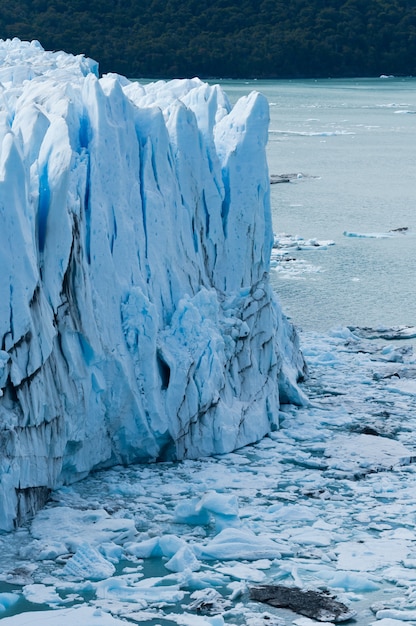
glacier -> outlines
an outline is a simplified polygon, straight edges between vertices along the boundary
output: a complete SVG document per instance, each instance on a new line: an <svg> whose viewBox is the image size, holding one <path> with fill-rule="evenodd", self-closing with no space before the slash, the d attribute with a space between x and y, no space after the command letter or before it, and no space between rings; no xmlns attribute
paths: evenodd
<svg viewBox="0 0 416 626"><path fill-rule="evenodd" d="M270 256L273 243L266 152L269 112L266 98L255 91L232 106L223 90L194 78L143 85L112 73L99 78L98 64L86 57L45 51L37 41L0 40L0 390L0 530L9 531L42 505L51 489L79 480L93 470L120 464L202 457L229 452L257 440L279 427L279 403L304 404L307 400L297 384L307 371L295 330L283 314L269 283Z"/></svg>

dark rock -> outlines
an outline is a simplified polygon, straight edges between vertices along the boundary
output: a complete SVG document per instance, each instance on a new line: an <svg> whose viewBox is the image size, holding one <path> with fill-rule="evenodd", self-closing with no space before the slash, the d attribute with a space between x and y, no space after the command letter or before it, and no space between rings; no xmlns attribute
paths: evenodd
<svg viewBox="0 0 416 626"><path fill-rule="evenodd" d="M269 604L274 607L287 608L297 613L319 621L328 621L337 623L347 621L351 619L355 616L356 612L350 609L327 591L311 590L302 589L297 587L289 587L281 585L262 585L264 586L250 588L250 599Z"/></svg>
<svg viewBox="0 0 416 626"><path fill-rule="evenodd" d="M357 428L355 432L359 432L361 434L371 435L376 436L380 436L380 432L371 426L366 425L366 426L360 428L360 427Z"/></svg>
<svg viewBox="0 0 416 626"><path fill-rule="evenodd" d="M33 487L16 489L17 503L17 511L15 523L16 527L22 524L22 522L32 516L41 508L45 505L51 493L51 489L42 486L40 487Z"/></svg>
<svg viewBox="0 0 416 626"><path fill-rule="evenodd" d="M301 181L305 179L311 179L320 178L317 176L302 173L298 172L297 173L277 174L270 174L270 184L283 183L288 183L292 181L297 181L295 182Z"/></svg>
<svg viewBox="0 0 416 626"><path fill-rule="evenodd" d="M407 326L386 327L372 328L374 327L364 327L348 326L348 328L352 333L358 337L371 340L372 339L397 340L402 339L412 339L416 338L416 326Z"/></svg>
<svg viewBox="0 0 416 626"><path fill-rule="evenodd" d="M291 179L289 177L282 175L271 175L270 180L270 184L285 183L289 183Z"/></svg>
<svg viewBox="0 0 416 626"><path fill-rule="evenodd" d="M408 227L397 227L399 228L390 229L390 231L388 232L394 233L398 232L399 233L406 233L408 231Z"/></svg>

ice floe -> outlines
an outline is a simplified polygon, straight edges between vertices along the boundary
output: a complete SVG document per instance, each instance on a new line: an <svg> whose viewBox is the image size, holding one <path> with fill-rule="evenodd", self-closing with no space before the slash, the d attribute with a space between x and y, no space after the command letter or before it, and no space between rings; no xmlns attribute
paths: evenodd
<svg viewBox="0 0 416 626"><path fill-rule="evenodd" d="M101 580L112 576L116 570L115 566L101 555L95 548L85 543L80 545L75 553L67 562L62 572L63 577L73 580Z"/></svg>
<svg viewBox="0 0 416 626"><path fill-rule="evenodd" d="M251 560L281 558L280 546L270 539L258 535L248 529L233 529L229 528L223 530L217 535L205 546L198 550L200 554L200 558L207 560Z"/></svg>
<svg viewBox="0 0 416 626"><path fill-rule="evenodd" d="M297 258L297 252L304 251L326 250L331 246L335 245L334 240L322 240L315 238L305 239L298 235L293 235L282 233L274 235L274 241L271 256L271 268L282 277L297 280L304 279L306 275L316 274L321 272L322 268L309 262L304 258Z"/></svg>
<svg viewBox="0 0 416 626"><path fill-rule="evenodd" d="M325 131L327 130L319 131L298 131L284 130L272 129L268 132L273 135L293 136L312 137L334 137L343 136L354 135L357 133L350 131L336 129L338 130Z"/></svg>
<svg viewBox="0 0 416 626"><path fill-rule="evenodd" d="M336 243L332 240L320 240L316 238L305 239L298 235L293 235L282 233L280 234L275 234L274 237L273 250L284 250L288 251L301 250L313 250L319 248L326 249Z"/></svg>
<svg viewBox="0 0 416 626"><path fill-rule="evenodd" d="M20 597L19 594L8 592L0 592L0 619L1 617L1 613L12 608L19 600Z"/></svg>
<svg viewBox="0 0 416 626"><path fill-rule="evenodd" d="M398 228L392 229L386 232L362 232L344 231L343 234L346 237L352 238L371 239L380 239L389 238L401 235L406 234L408 230L408 227L400 227Z"/></svg>

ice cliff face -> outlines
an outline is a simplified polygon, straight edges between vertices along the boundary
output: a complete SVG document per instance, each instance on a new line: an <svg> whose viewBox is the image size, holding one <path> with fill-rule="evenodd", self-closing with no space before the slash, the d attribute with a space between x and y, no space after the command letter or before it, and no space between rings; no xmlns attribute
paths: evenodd
<svg viewBox="0 0 416 626"><path fill-rule="evenodd" d="M0 529L10 529L43 499L50 488L79 479L95 468L121 463L191 457L226 452L258 439L278 425L279 401L303 401L296 382L304 367L294 331L283 316L269 286L268 273L272 236L269 206L269 183L265 153L268 125L268 102L256 92L240 100L232 109L223 91L195 79L140 86L114 74L98 79L96 63L81 57L45 52L37 42L0 41L0 389Z"/></svg>

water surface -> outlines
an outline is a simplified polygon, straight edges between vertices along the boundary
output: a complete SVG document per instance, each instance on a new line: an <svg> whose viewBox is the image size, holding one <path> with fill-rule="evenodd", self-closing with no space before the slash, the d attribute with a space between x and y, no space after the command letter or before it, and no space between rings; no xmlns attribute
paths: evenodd
<svg viewBox="0 0 416 626"><path fill-rule="evenodd" d="M273 81L221 81L232 100L255 88L269 99L271 117L268 150L270 174L304 174L288 184L272 185L271 192L274 230L308 238L332 239L336 245L326 250L299 252L295 258L306 260L310 270L294 274L272 272L272 281L286 312L296 325L309 330L326 331L340 325L383 325L414 324L416 317L415 271L414 256L416 225L415 198L416 78ZM342 233L379 234L406 227L406 234L383 238L346 238Z"/></svg>

